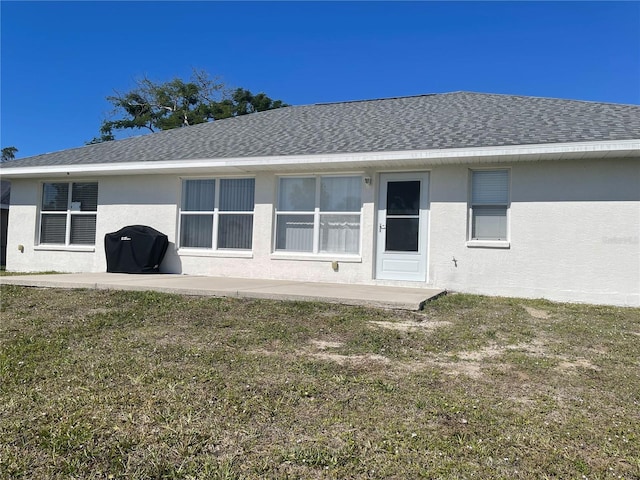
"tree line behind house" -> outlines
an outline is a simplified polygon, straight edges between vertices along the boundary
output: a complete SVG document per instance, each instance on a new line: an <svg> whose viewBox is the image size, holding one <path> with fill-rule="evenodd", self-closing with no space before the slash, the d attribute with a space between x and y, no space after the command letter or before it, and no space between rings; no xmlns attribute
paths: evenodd
<svg viewBox="0 0 640 480"><path fill-rule="evenodd" d="M115 107L109 119L104 120L100 128L100 136L92 139L89 144L115 140L117 132L130 129L154 132L197 124L287 106L282 100L274 100L264 93L255 94L244 88L229 89L218 77L211 77L206 71L194 69L188 82L178 77L166 82L156 82L145 76L137 80L134 88L126 92L117 92L105 98Z"/></svg>

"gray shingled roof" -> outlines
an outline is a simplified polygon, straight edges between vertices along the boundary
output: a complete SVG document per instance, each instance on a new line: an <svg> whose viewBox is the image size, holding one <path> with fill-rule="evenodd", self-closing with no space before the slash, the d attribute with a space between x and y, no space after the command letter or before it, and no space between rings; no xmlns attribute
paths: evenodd
<svg viewBox="0 0 640 480"><path fill-rule="evenodd" d="M600 103L558 99L462 92L441 94L289 107L162 132L26 158L11 162L11 167L39 166L244 157L441 149L574 142L640 139L640 106Z"/></svg>

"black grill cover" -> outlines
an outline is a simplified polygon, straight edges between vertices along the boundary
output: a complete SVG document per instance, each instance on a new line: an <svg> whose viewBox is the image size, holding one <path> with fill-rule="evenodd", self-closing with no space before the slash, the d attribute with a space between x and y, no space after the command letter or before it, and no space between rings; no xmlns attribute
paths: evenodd
<svg viewBox="0 0 640 480"><path fill-rule="evenodd" d="M123 228L116 232L105 234L105 248L107 263L107 272L118 273L156 273L168 247L168 237L150 226L132 225Z"/></svg>

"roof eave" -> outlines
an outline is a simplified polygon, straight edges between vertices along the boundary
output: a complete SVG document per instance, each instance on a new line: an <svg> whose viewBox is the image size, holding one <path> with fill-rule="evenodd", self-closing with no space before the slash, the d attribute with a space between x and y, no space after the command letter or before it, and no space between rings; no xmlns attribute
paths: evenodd
<svg viewBox="0 0 640 480"><path fill-rule="evenodd" d="M127 175L145 174L198 173L202 172L232 174L280 170L317 171L345 168L353 169L388 168L394 166L405 168L450 164L503 163L509 162L606 158L640 157L640 139L624 140L482 147L464 148L323 154L201 159L67 165L23 167L2 167L2 177L7 178L32 178L37 177Z"/></svg>

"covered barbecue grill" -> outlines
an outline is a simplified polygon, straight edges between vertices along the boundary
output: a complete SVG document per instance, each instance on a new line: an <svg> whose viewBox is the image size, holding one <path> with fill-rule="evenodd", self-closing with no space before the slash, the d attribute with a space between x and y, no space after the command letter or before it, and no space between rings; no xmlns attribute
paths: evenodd
<svg viewBox="0 0 640 480"><path fill-rule="evenodd" d="M158 273L160 265L168 247L168 236L148 226L138 225L133 225L105 235L105 248L107 263L107 272L118 273Z"/></svg>

